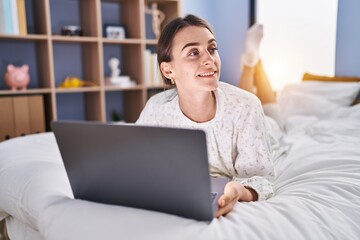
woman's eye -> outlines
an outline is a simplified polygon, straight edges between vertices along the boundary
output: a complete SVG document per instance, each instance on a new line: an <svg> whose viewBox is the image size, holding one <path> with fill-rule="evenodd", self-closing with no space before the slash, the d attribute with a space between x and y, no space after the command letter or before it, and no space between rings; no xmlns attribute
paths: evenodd
<svg viewBox="0 0 360 240"><path fill-rule="evenodd" d="M211 53L215 53L218 49L217 47L213 47L209 49L210 54Z"/></svg>
<svg viewBox="0 0 360 240"><path fill-rule="evenodd" d="M194 50L190 51L189 55L192 56L194 56L199 55L199 51L197 50Z"/></svg>

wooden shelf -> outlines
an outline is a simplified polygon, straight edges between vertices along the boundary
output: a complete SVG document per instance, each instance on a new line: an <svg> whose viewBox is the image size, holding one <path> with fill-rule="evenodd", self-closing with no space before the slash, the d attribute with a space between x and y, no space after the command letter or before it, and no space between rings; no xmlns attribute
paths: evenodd
<svg viewBox="0 0 360 240"><path fill-rule="evenodd" d="M113 85L105 85L104 89L106 90L104 91L127 91L142 90L144 89L144 85L138 85L126 87L117 86Z"/></svg>
<svg viewBox="0 0 360 240"><path fill-rule="evenodd" d="M142 42L142 40L140 39L111 39L103 38L102 41L103 43L112 44L141 44Z"/></svg>
<svg viewBox="0 0 360 240"><path fill-rule="evenodd" d="M98 38L94 37L81 37L69 36L53 35L51 38L53 41L60 42L93 42L97 43L98 42Z"/></svg>
<svg viewBox="0 0 360 240"><path fill-rule="evenodd" d="M124 117L125 122L133 122L137 120L149 96L151 91L159 91L167 88L162 86L150 87L145 85L145 50L149 48L154 49L158 40L147 37L147 33L151 27L151 23L145 9L151 2L157 2L160 10L166 14L165 23L180 15L180 0L65 0L61 1L41 0L30 0L26 6L26 12L29 17L27 25L28 35L14 35L0 34L0 69L5 71L7 64L21 65L28 64L30 68L30 85L26 91L12 91L5 85L4 81L0 81L0 97L27 95L42 95L44 100L44 108L46 119L46 130L50 132L49 122L53 120L69 119L90 121L111 122L111 114L114 110ZM106 85L105 78L111 73L107 61L112 57L119 57L120 63L121 75L127 75L136 82L135 86L126 87ZM108 23L125 26L126 30L126 39L111 39L104 37L103 26ZM97 86L74 88L59 88L60 83L69 75L74 75L79 78L93 83ZM83 32L82 36L61 36L61 25L79 25Z"/></svg>
<svg viewBox="0 0 360 240"><path fill-rule="evenodd" d="M156 45L157 44L157 40L155 39L146 39L145 42L146 44L151 45Z"/></svg>
<svg viewBox="0 0 360 240"><path fill-rule="evenodd" d="M35 89L19 90L15 91L9 90L0 90L0 96L17 95L26 95L43 94L49 94L53 91L49 88L45 88L47 89Z"/></svg>
<svg viewBox="0 0 360 240"><path fill-rule="evenodd" d="M95 92L100 91L100 87L75 87L73 88L56 88L55 92L58 93L67 93L84 92Z"/></svg>
<svg viewBox="0 0 360 240"><path fill-rule="evenodd" d="M34 34L20 35L0 34L0 39L18 40L47 40L48 38L48 36L46 35L38 34Z"/></svg>

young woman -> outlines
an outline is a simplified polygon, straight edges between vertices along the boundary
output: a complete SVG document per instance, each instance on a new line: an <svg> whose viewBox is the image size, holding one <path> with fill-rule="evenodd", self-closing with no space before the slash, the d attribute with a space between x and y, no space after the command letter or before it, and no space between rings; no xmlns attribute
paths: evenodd
<svg viewBox="0 0 360 240"><path fill-rule="evenodd" d="M224 189L224 195L219 198L219 203L218 217L229 213L238 201L249 201L264 200L270 198L274 193L271 181L274 177L274 169L271 158L271 150L261 103L255 95L239 88L219 81L220 76L221 62L218 52L216 38L210 26L203 20L193 15L188 15L183 18L177 18L170 22L163 30L158 42L158 62L164 81L176 87L158 94L149 99L136 124L199 129L205 130L207 137L208 152L211 175L218 177L222 176L231 179Z"/></svg>

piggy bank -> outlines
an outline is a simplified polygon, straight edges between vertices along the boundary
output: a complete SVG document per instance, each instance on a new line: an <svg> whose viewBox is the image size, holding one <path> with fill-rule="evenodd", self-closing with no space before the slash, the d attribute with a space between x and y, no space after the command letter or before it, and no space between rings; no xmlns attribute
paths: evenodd
<svg viewBox="0 0 360 240"><path fill-rule="evenodd" d="M30 77L28 72L30 67L26 64L20 67L15 67L14 65L10 64L7 66L7 70L4 75L4 79L6 84L14 91L18 89L26 90L28 85L30 81Z"/></svg>

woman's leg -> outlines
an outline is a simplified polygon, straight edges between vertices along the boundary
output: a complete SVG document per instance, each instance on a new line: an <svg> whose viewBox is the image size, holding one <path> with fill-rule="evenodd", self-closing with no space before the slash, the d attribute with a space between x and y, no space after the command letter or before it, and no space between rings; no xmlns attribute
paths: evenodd
<svg viewBox="0 0 360 240"><path fill-rule="evenodd" d="M239 82L239 86L240 88L252 93L256 94L255 83L254 72L255 74L255 67L251 67L244 65L242 69L242 73Z"/></svg>
<svg viewBox="0 0 360 240"><path fill-rule="evenodd" d="M252 93L256 94L255 81L254 83L255 77L255 66L259 59L259 54L258 52L259 46L263 36L263 26L260 24L254 24L247 32L245 40L245 52L241 56L241 69L242 73L239 82L239 87L243 89Z"/></svg>
<svg viewBox="0 0 360 240"><path fill-rule="evenodd" d="M276 97L275 93L272 88L264 69L261 60L259 60L255 67L254 77L254 81L256 89L256 93L262 104L271 103L275 103L276 101Z"/></svg>
<svg viewBox="0 0 360 240"><path fill-rule="evenodd" d="M283 118L280 110L278 104L272 104L276 102L276 96L273 90L266 74L259 56L259 48L263 35L263 26L260 24L255 24L248 30L245 41L245 52L241 56L241 60L242 74L239 83L239 87L243 89L253 93L257 95L263 105L264 113L275 120L280 128L283 128ZM273 129L271 126L269 129Z"/></svg>
<svg viewBox="0 0 360 240"><path fill-rule="evenodd" d="M239 87L252 93L256 94L262 103L263 104L276 102L276 97L274 92L272 89L259 57L259 48L261 41L263 37L263 25L259 24L254 24L248 31L246 35L245 44L245 53L241 55L242 74L239 83Z"/></svg>
<svg viewBox="0 0 360 240"><path fill-rule="evenodd" d="M284 118L282 113L278 104L274 104L277 102L276 95L272 88L264 69L260 59L255 67L255 75L254 79L255 85L257 89L257 95L260 100L262 104L265 115L275 120L278 125L280 129L284 129ZM271 134L274 139L279 139L281 136L276 130ZM269 129L276 129L274 126Z"/></svg>

